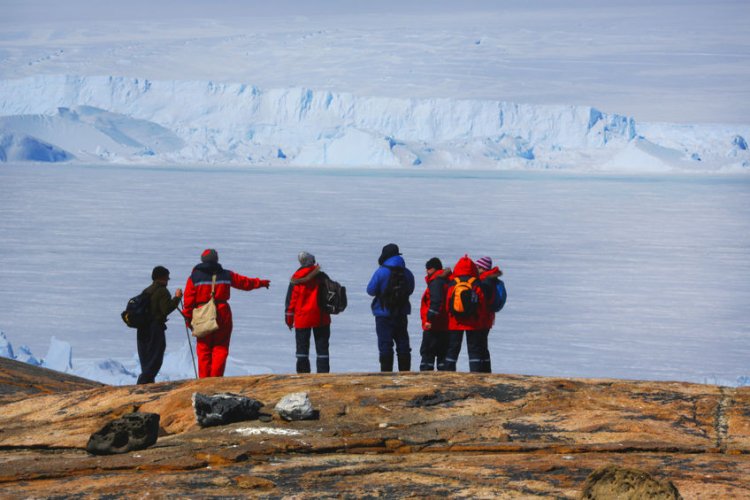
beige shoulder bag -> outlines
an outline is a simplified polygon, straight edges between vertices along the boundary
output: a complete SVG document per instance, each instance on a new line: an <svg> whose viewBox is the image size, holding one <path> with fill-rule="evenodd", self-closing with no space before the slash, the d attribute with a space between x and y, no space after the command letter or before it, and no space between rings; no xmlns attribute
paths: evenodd
<svg viewBox="0 0 750 500"><path fill-rule="evenodd" d="M202 306L194 309L191 323L193 336L199 338L204 337L218 330L219 326L217 320L217 312L214 297L216 280L217 276L213 274L212 281L211 296L208 302Z"/></svg>

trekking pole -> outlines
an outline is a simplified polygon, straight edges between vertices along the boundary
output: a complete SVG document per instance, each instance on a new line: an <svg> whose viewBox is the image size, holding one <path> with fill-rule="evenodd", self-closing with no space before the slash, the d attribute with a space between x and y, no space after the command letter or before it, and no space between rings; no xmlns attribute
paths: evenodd
<svg viewBox="0 0 750 500"><path fill-rule="evenodd" d="M185 323L185 327L188 344L190 350L192 362L194 368L195 378L198 379L198 375L195 360L194 354L193 353L191 340L187 323ZM180 302L180 307L178 310L183 319L188 320L182 311L183 304L181 299Z"/></svg>

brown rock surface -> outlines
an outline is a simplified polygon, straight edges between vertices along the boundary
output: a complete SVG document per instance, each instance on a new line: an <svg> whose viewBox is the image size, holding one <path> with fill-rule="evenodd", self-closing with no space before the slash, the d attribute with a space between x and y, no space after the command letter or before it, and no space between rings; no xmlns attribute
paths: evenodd
<svg viewBox="0 0 750 500"><path fill-rule="evenodd" d="M750 388L737 389L683 383L564 379L461 373L411 373L391 374L272 375L163 383L146 386L98 387L64 393L44 393L0 405L0 491L12 497L44 497L55 491L73 495L276 497L384 496L389 497L434 496L485 498L580 497L589 474L608 465L644 471L658 481L671 481L684 498L750 498ZM202 429L196 424L191 405L191 394L230 392L261 400L268 414L283 395L305 390L320 413L319 420L287 422L274 415L272 422L252 421ZM152 448L120 455L96 457L84 452L88 437L108 421L134 410L161 414L161 437Z"/></svg>
<svg viewBox="0 0 750 500"><path fill-rule="evenodd" d="M97 387L101 387L103 384L78 377L43 368L37 367L11 359L0 357L0 404L25 398L30 395L47 394Z"/></svg>

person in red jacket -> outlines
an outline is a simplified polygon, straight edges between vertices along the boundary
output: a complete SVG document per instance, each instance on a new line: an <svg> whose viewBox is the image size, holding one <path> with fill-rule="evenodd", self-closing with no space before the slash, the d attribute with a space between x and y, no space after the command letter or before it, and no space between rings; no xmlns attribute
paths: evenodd
<svg viewBox="0 0 750 500"><path fill-rule="evenodd" d="M218 263L218 255L215 249L207 249L201 253L201 263L195 266L186 284L183 297L183 314L189 327L192 320L193 310L208 302L211 296L212 278L216 274L214 297L217 309L217 322L219 326L218 330L204 337L198 339L196 348L200 378L223 376L227 359L233 323L231 310L228 303L231 287L247 291L263 287L269 289L270 281L257 278L250 278L225 269Z"/></svg>
<svg viewBox="0 0 750 500"><path fill-rule="evenodd" d="M298 256L300 267L291 278L286 297L285 318L286 323L290 330L295 328L296 346L296 373L310 373L311 367L309 357L310 341L311 333L314 337L316 354L316 365L317 373L326 373L330 372L329 355L329 343L331 318L328 312L321 309L319 299L320 288L319 283L320 266L316 264L315 258L312 254L303 251Z"/></svg>
<svg viewBox="0 0 750 500"><path fill-rule="evenodd" d="M496 312L491 305L502 300L501 297L496 297L498 290L497 285L502 272L497 266L493 267L492 258L485 256L476 260L477 268L479 272L479 278L483 290L487 299L486 305L480 312L480 318L481 328L473 333L473 338L475 357L479 360L476 372L491 373L491 359L488 347L488 336L490 331L494 324ZM467 344L470 341L467 335ZM472 357L470 348L470 358Z"/></svg>
<svg viewBox="0 0 750 500"><path fill-rule="evenodd" d="M439 258L434 257L425 262L426 272L425 280L427 287L422 296L420 309L423 333L420 351L421 358L420 371L433 371L437 361L437 369L441 371L445 370L445 360L449 338L447 305L445 300L448 287L447 280L451 273L450 268L443 269L442 263Z"/></svg>
<svg viewBox="0 0 750 500"><path fill-rule="evenodd" d="M478 270L476 264L466 255L455 264L450 280L450 286L447 293L447 299L449 303L448 313L448 326L451 331L445 365L447 371L455 371L463 337L463 333L466 332L470 371L475 372L479 371L481 361L485 354L482 348L482 337L485 341L484 345L486 350L486 334L482 332L485 325L482 312L486 307L485 294L480 286ZM465 286L469 289L462 293L456 293L459 286Z"/></svg>

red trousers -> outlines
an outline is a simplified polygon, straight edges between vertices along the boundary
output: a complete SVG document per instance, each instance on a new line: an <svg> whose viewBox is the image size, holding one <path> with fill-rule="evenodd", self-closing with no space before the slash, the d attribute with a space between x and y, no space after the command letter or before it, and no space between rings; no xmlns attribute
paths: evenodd
<svg viewBox="0 0 750 500"><path fill-rule="evenodd" d="M198 366L199 378L214 377L219 377L223 376L228 355L232 326L231 322L227 325L223 325L220 329L205 337L198 339L196 349L198 361Z"/></svg>

